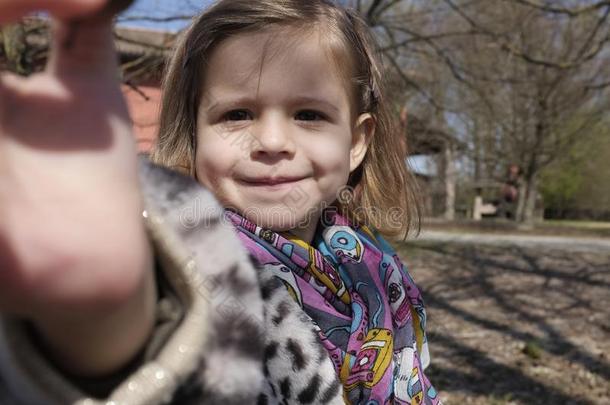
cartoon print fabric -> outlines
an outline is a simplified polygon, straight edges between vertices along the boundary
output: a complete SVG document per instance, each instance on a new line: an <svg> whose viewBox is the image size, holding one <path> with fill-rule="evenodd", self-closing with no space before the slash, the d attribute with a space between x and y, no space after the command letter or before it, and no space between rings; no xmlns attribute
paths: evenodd
<svg viewBox="0 0 610 405"><path fill-rule="evenodd" d="M225 214L238 231L238 236L260 264L283 282L291 295L315 323L321 342L328 352L344 387L345 402L351 404L417 404L436 405L441 403L436 392L423 372L429 361L425 331L426 315L420 292L396 254L385 240L377 233L364 226L355 226L334 210L328 209L323 213L311 246L299 239L261 228L234 212L227 210Z"/></svg>

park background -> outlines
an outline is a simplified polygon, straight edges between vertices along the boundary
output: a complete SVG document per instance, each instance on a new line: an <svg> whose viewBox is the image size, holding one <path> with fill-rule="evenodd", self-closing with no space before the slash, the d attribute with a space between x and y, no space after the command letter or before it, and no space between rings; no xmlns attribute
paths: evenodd
<svg viewBox="0 0 610 405"><path fill-rule="evenodd" d="M610 0L343 0L344 5L358 9L378 39L390 84L392 104L409 149L408 163L420 186L424 213L421 236L395 244L423 290L429 310L429 337L433 360L429 374L447 404L610 404L610 81ZM212 3L206 0L139 0L118 18L115 33L124 93L130 109L139 152L149 153L156 137L163 68L177 37L195 15ZM41 14L0 30L0 70L27 75L43 70L48 50L48 21Z"/></svg>

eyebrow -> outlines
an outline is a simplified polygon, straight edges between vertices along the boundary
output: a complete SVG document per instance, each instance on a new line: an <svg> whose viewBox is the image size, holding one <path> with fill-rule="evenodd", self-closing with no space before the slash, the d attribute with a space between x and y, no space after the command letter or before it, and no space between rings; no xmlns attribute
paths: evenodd
<svg viewBox="0 0 610 405"><path fill-rule="evenodd" d="M335 113L339 113L340 111L338 107L333 103L324 99L310 96L297 96L290 99L289 104L292 106L304 104L316 104ZM249 97L239 97L234 99L220 100L213 102L206 110L211 113L220 107L223 106L228 108L254 104L256 100Z"/></svg>
<svg viewBox="0 0 610 405"><path fill-rule="evenodd" d="M221 106L226 106L230 107L235 106L235 107L239 105L248 104L252 102L253 101L249 98L238 98L229 100L224 101L224 100L215 101L209 106L205 109L209 112L212 112Z"/></svg>
<svg viewBox="0 0 610 405"><path fill-rule="evenodd" d="M297 96L291 100L291 104L297 105L300 104L316 104L324 106L327 109L331 110L336 113L340 112L338 107L335 104L324 99L314 97L304 96Z"/></svg>

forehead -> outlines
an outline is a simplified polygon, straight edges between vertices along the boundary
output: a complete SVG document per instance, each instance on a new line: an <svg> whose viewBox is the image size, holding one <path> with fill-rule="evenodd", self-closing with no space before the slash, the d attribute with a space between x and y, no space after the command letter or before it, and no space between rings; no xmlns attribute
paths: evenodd
<svg viewBox="0 0 610 405"><path fill-rule="evenodd" d="M324 35L316 29L298 29L286 27L280 27L259 32L243 33L230 37L219 44L210 55L205 66L204 89L209 92L240 92L255 91L264 95L266 89L281 89L302 93L326 93L331 97L347 97L348 90L347 81L340 62L329 35Z"/></svg>

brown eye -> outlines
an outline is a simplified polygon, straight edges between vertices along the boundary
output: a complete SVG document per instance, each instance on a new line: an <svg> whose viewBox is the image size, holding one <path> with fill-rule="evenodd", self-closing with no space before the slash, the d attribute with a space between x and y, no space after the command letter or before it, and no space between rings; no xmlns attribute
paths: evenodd
<svg viewBox="0 0 610 405"><path fill-rule="evenodd" d="M252 119L251 115L248 111L244 110L232 110L234 111L230 111L223 116L224 121L239 121L248 120Z"/></svg>
<svg viewBox="0 0 610 405"><path fill-rule="evenodd" d="M302 121L312 121L323 120L325 117L320 113L316 111L310 110L305 110L298 112L295 117L295 119Z"/></svg>

